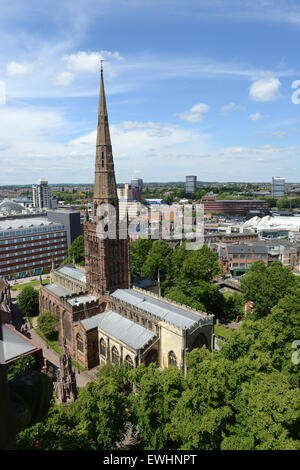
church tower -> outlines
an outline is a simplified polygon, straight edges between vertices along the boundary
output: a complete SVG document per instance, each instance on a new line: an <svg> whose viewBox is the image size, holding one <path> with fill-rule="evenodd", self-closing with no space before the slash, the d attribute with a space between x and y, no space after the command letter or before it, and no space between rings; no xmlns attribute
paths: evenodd
<svg viewBox="0 0 300 470"><path fill-rule="evenodd" d="M118 199L110 134L103 77L103 70L101 65L100 97L99 105L96 149L94 193L93 222L85 221L84 227L86 274L87 289L89 293L101 296L108 292L112 292L117 289L130 287L130 276L129 243L126 223L121 233L120 229Z"/></svg>

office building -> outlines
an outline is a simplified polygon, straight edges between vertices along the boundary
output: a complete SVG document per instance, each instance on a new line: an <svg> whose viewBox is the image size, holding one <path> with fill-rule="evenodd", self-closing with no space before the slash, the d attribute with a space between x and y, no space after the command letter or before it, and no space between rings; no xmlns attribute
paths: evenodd
<svg viewBox="0 0 300 470"><path fill-rule="evenodd" d="M279 177L273 177L272 180L272 197L278 199L276 198L280 198L284 197L285 191L285 178Z"/></svg>
<svg viewBox="0 0 300 470"><path fill-rule="evenodd" d="M51 192L47 181L41 178L38 182L38 184L32 186L33 203L33 207L42 209L45 208L51 208Z"/></svg>
<svg viewBox="0 0 300 470"><path fill-rule="evenodd" d="M82 234L81 231L80 212L78 211L64 209L52 210L52 209L47 211L47 219L52 222L58 223L63 225L66 231L67 235L67 244L69 249L71 245L76 238Z"/></svg>
<svg viewBox="0 0 300 470"><path fill-rule="evenodd" d="M9 279L26 277L30 275L38 275L44 272L49 272L53 262L57 266L67 257L67 233L63 224L49 221L44 217L33 217L31 218L17 218L0 221L0 276Z"/></svg>
<svg viewBox="0 0 300 470"><path fill-rule="evenodd" d="M186 194L191 194L196 192L197 188L197 176L186 176Z"/></svg>

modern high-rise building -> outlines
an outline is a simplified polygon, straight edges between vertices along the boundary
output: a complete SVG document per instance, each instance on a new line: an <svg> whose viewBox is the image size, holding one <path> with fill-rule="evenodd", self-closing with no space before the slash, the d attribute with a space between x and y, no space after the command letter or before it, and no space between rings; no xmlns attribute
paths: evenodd
<svg viewBox="0 0 300 470"><path fill-rule="evenodd" d="M196 192L197 188L197 176L186 176L186 194L190 194Z"/></svg>
<svg viewBox="0 0 300 470"><path fill-rule="evenodd" d="M134 198L139 201L141 201L141 196L143 188L143 179L139 178L136 178L131 180L131 186L134 192L135 192L135 196Z"/></svg>
<svg viewBox="0 0 300 470"><path fill-rule="evenodd" d="M36 208L50 208L51 206L51 192L47 181L41 178L38 182L38 184L32 186L33 200L33 206Z"/></svg>
<svg viewBox="0 0 300 470"><path fill-rule="evenodd" d="M276 198L280 198L284 197L285 191L285 178L281 177L272 177L272 197Z"/></svg>

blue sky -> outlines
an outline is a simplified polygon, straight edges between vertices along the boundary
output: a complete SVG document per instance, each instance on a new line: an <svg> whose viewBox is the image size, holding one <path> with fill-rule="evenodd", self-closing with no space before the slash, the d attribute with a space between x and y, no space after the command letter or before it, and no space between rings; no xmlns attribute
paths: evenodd
<svg viewBox="0 0 300 470"><path fill-rule="evenodd" d="M42 177L52 183L93 183L97 113L99 93L99 60L104 59L105 83L117 182L129 182L132 177L141 177L146 181L183 181L186 174L195 174L201 181L271 181L272 176L284 176L288 182L300 182L300 106L292 101L293 83L300 79L299 53L300 3L296 0L185 0L108 0L0 1L0 184L32 184Z"/></svg>

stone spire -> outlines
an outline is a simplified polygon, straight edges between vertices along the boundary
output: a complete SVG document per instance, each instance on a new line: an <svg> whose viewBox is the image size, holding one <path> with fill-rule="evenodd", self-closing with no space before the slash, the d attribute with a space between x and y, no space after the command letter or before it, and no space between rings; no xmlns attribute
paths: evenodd
<svg viewBox="0 0 300 470"><path fill-rule="evenodd" d="M57 402L62 403L67 403L76 400L78 393L78 391L75 372L72 366L70 354L66 346L66 341L67 340L63 339L62 353L60 356L60 367L57 372L57 383L56 390Z"/></svg>
<svg viewBox="0 0 300 470"><path fill-rule="evenodd" d="M111 143L107 110L102 65L101 66L101 72L100 93L98 117L97 137L96 146L95 178L94 185L94 221L98 222L96 214L98 206L103 203L108 203L113 205L116 209L118 216L118 206L117 189L114 170L114 166Z"/></svg>

